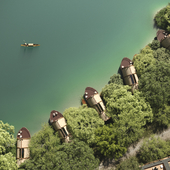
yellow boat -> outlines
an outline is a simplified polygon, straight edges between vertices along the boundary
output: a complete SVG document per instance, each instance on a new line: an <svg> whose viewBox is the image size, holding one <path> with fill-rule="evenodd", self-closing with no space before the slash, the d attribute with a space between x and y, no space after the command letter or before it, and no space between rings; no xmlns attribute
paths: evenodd
<svg viewBox="0 0 170 170"><path fill-rule="evenodd" d="M23 43L25 44L21 44L21 46L28 47L33 47L40 46L40 44L28 43Z"/></svg>

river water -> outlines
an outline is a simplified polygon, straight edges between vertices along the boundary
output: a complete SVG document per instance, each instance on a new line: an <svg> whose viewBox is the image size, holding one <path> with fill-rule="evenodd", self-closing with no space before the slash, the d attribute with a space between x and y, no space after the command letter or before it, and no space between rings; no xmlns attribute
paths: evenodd
<svg viewBox="0 0 170 170"><path fill-rule="evenodd" d="M0 32L0 106L0 120L15 126L15 136L20 127L26 127L30 131L32 135L40 129L42 124L48 121L51 110L54 109L62 113L67 108L80 106L80 100L87 86L91 86L100 92L111 76L116 73L123 57L127 57L132 59L133 55L137 53L156 36L156 31L153 27L153 15L160 9L168 4L168 0L161 1L159 0L144 0L140 1L132 0L106 0L48 0L31 0L27 1L19 0L15 1L9 0L0 2L0 21L1 25ZM41 47L29 48L19 46L25 42L39 43Z"/></svg>

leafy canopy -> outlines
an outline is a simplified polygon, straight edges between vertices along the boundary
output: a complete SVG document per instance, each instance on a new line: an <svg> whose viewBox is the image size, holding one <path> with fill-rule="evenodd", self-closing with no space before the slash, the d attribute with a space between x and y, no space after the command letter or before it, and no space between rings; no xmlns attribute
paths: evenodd
<svg viewBox="0 0 170 170"><path fill-rule="evenodd" d="M162 9L156 14L154 18L155 24L157 27L168 31L170 32L170 2L166 7Z"/></svg>
<svg viewBox="0 0 170 170"><path fill-rule="evenodd" d="M0 170L17 170L18 169L17 166L16 161L16 157L10 152L3 155L0 155Z"/></svg>
<svg viewBox="0 0 170 170"><path fill-rule="evenodd" d="M150 46L152 50L158 50L156 49L160 48L160 42L157 40L153 40L151 44L148 45Z"/></svg>
<svg viewBox="0 0 170 170"><path fill-rule="evenodd" d="M45 124L39 132L33 136L31 140L30 145L31 158L23 163L20 168L24 168L26 170L38 169L45 170L72 170L72 169L76 170L83 169L87 170L91 170L95 169L98 165L98 160L94 157L92 149L82 141L75 140L70 143L65 143L61 144L60 139L58 135L49 125Z"/></svg>
<svg viewBox="0 0 170 170"><path fill-rule="evenodd" d="M4 124L0 119L0 169L7 170L11 170L9 169L13 170L17 169L16 159L15 155L12 154L11 151L14 147L16 150L15 145L15 139L13 135L14 135L14 126L10 125L7 123Z"/></svg>
<svg viewBox="0 0 170 170"><path fill-rule="evenodd" d="M117 131L121 132L120 134L122 135L121 140L124 143L126 143L126 145L130 144L138 139L143 134L144 128L143 128L146 124L147 122L151 122L153 116L151 108L149 104L144 99L139 91L136 91L133 96L130 91L131 88L128 86L117 85L112 83L110 84L105 86L102 90L101 95L106 104L106 107L107 111L111 116L114 122L114 126L117 127Z"/></svg>
<svg viewBox="0 0 170 170"><path fill-rule="evenodd" d="M108 84L112 83L119 84L123 85L123 79L122 79L120 74L113 74L115 75L111 76L109 81Z"/></svg>
<svg viewBox="0 0 170 170"><path fill-rule="evenodd" d="M14 126L7 124L9 123L4 124L0 119L0 154L5 154L8 148L10 147L14 147L15 145L15 139L13 135L14 133Z"/></svg>
<svg viewBox="0 0 170 170"><path fill-rule="evenodd" d="M160 159L165 157L169 155L170 149L170 143L167 141L165 141L159 138L152 136L150 137L152 138L149 138L145 139L142 145L139 150L139 152L137 156L139 158L140 162L145 163Z"/></svg>
<svg viewBox="0 0 170 170"><path fill-rule="evenodd" d="M169 105L170 103L170 85L169 87L170 81L170 69L169 64L161 61L159 63L158 61L155 65L149 66L146 70L146 71L141 77L139 81L139 87L140 91L142 91L147 100L150 104L152 108L156 111L160 108L162 108L164 105L165 104Z"/></svg>
<svg viewBox="0 0 170 170"><path fill-rule="evenodd" d="M100 118L96 110L92 108L89 108L85 105L78 108L70 108L65 110L63 114L67 121L67 124L68 130L74 138L78 138L78 139L87 143L88 144L92 144L95 140L95 132L96 128L100 127L104 125L104 121Z"/></svg>
<svg viewBox="0 0 170 170"><path fill-rule="evenodd" d="M165 48L161 47L163 48L159 48L153 52L153 55L157 62L163 61L164 62L170 62L170 51Z"/></svg>
<svg viewBox="0 0 170 170"><path fill-rule="evenodd" d="M135 67L138 77L139 77L143 74L145 73L146 69L149 65L154 65L156 61L153 55L153 50L148 46L146 46L146 47L142 49L140 53L136 55L133 59L133 63Z"/></svg>
<svg viewBox="0 0 170 170"><path fill-rule="evenodd" d="M123 162L122 160L121 162L116 168L116 170L141 170L141 167L140 169L139 164L136 157L132 156L134 157L131 157L127 159L126 158Z"/></svg>
<svg viewBox="0 0 170 170"><path fill-rule="evenodd" d="M104 125L104 126L97 129L95 134L96 134L95 146L94 149L96 153L96 155L101 155L103 157L110 157L110 158L114 157L116 159L122 156L126 151L127 150L123 143L118 140L118 132L114 125L110 124L108 125Z"/></svg>

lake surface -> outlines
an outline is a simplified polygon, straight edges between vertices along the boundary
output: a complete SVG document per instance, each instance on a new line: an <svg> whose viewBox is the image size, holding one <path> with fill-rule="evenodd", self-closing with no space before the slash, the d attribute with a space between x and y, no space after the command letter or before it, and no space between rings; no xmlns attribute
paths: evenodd
<svg viewBox="0 0 170 170"><path fill-rule="evenodd" d="M67 107L80 107L80 100L87 86L91 86L100 92L113 74L116 73L121 62L124 57L132 58L134 54L138 53L146 45L153 40L156 35L156 31L153 27L153 19L155 12L168 4L168 0L161 1L159 0L144 0L140 1L132 0L106 0L51 0L47 1L43 0L39 0L35 1L31 0L27 1L19 0L16 1L10 0L0 2L0 20L1 26L0 39L0 81L0 120L15 126L15 135L20 128L25 127L31 132L31 135L40 130L43 123L48 121L51 110L56 110L62 113ZM41 47L30 48L20 47L23 42L39 43Z"/></svg>

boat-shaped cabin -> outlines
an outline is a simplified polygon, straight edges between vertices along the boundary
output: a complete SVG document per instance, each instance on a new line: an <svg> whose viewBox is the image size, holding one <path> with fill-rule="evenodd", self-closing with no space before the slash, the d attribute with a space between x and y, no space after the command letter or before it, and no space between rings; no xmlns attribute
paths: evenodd
<svg viewBox="0 0 170 170"><path fill-rule="evenodd" d="M125 59L124 57L121 63L121 69L124 81L126 85L132 86L132 92L134 89L138 89L138 76L137 76L135 68L131 60L130 59L125 57Z"/></svg>
<svg viewBox="0 0 170 170"><path fill-rule="evenodd" d="M100 117L105 121L106 121L110 118L106 116L105 110L106 110L102 100L99 94L95 89L91 87L87 87L85 90L84 97L85 100L88 105L93 108L98 112Z"/></svg>
<svg viewBox="0 0 170 170"><path fill-rule="evenodd" d="M40 44L28 43L23 43L25 44L21 44L21 46L28 47L33 47L40 46Z"/></svg>
<svg viewBox="0 0 170 170"><path fill-rule="evenodd" d="M28 148L29 144L31 138L30 133L27 128L23 127L18 131L17 136L17 162L18 166L26 160L29 159L30 155L29 146Z"/></svg>
<svg viewBox="0 0 170 170"><path fill-rule="evenodd" d="M62 114L60 112L53 110L52 112L51 110L50 117L50 121L55 130L59 132L59 134L63 140L64 142L68 143L69 141L69 133L66 126L67 126L66 121Z"/></svg>
<svg viewBox="0 0 170 170"><path fill-rule="evenodd" d="M170 50L170 34L168 33L164 30L158 30L157 33L157 40L160 42L161 46L169 50Z"/></svg>

